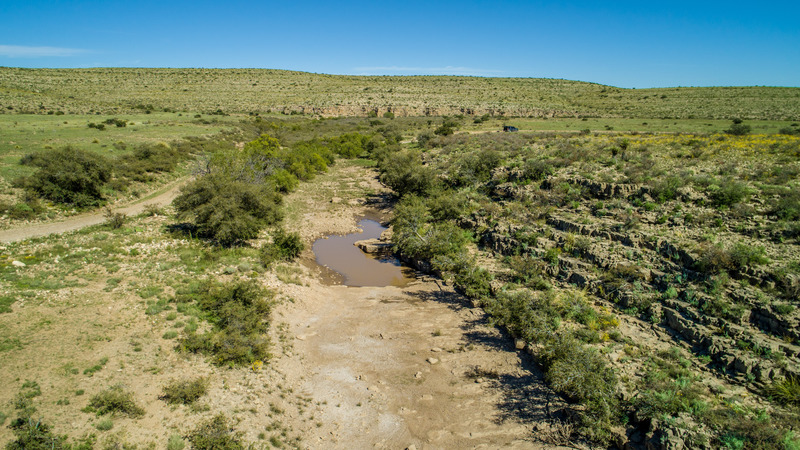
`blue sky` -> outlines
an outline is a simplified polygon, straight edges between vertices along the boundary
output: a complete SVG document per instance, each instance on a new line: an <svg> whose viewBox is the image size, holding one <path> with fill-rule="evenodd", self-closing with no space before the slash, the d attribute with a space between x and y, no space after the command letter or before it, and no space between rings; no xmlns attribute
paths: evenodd
<svg viewBox="0 0 800 450"><path fill-rule="evenodd" d="M624 87L711 86L800 86L800 2L674 1L670 2L420 1L389 2L319 1L189 1L179 0L87 1L0 0L0 66L21 67L158 67L271 68L335 74L423 75L440 74L484 76L565 78Z"/></svg>

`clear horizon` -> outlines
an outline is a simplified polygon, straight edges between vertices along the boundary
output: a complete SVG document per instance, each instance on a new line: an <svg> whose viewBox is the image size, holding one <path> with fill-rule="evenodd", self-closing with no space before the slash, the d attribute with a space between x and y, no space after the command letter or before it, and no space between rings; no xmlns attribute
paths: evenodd
<svg viewBox="0 0 800 450"><path fill-rule="evenodd" d="M599 5L594 2L554 3L529 1L423 3L414 0L396 4L361 2L330 3L313 1L300 4L192 1L117 3L83 0L59 4L38 0L5 5L0 26L0 66L30 68L88 68L103 67L257 69L292 70L319 74L396 76L443 75L512 78L545 78L574 80L626 88L730 86L800 87L800 29L795 22L800 6L790 1L755 5L724 2L645 4L628 1Z"/></svg>

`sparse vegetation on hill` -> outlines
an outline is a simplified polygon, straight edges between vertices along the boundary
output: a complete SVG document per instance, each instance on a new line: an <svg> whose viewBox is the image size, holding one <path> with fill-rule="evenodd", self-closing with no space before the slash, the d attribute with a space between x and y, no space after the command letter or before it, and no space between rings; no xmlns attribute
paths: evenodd
<svg viewBox="0 0 800 450"><path fill-rule="evenodd" d="M288 115L309 114L328 116L394 117L401 116L433 116L463 114L480 118L486 116L559 117L593 117L761 119L800 119L800 89L772 87L732 87L625 89L591 83L555 79L462 77L458 76L345 76L262 69L34 69L0 68L0 111L7 113L46 114L102 113L107 114L164 111L197 111L213 117L222 117L226 114L281 112Z"/></svg>

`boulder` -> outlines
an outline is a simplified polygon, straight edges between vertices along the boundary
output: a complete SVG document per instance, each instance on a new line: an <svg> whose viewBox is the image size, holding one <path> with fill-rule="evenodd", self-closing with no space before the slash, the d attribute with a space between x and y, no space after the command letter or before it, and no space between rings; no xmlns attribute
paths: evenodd
<svg viewBox="0 0 800 450"><path fill-rule="evenodd" d="M370 239L357 241L353 244L364 252L371 254L387 254L393 252L393 245L389 242L385 242L378 239Z"/></svg>

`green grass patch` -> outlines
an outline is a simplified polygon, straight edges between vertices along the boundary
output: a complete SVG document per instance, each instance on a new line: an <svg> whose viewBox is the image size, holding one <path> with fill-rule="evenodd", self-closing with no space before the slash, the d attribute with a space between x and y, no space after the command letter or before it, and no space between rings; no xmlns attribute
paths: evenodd
<svg viewBox="0 0 800 450"><path fill-rule="evenodd" d="M103 369L103 367L107 364L108 360L108 358L107 357L103 357L98 363L88 368L83 371L83 374L89 376L93 376L93 374Z"/></svg>
<svg viewBox="0 0 800 450"><path fill-rule="evenodd" d="M0 313L6 313L11 312L11 305L16 302L16 297L8 295L4 296L0 296Z"/></svg>

